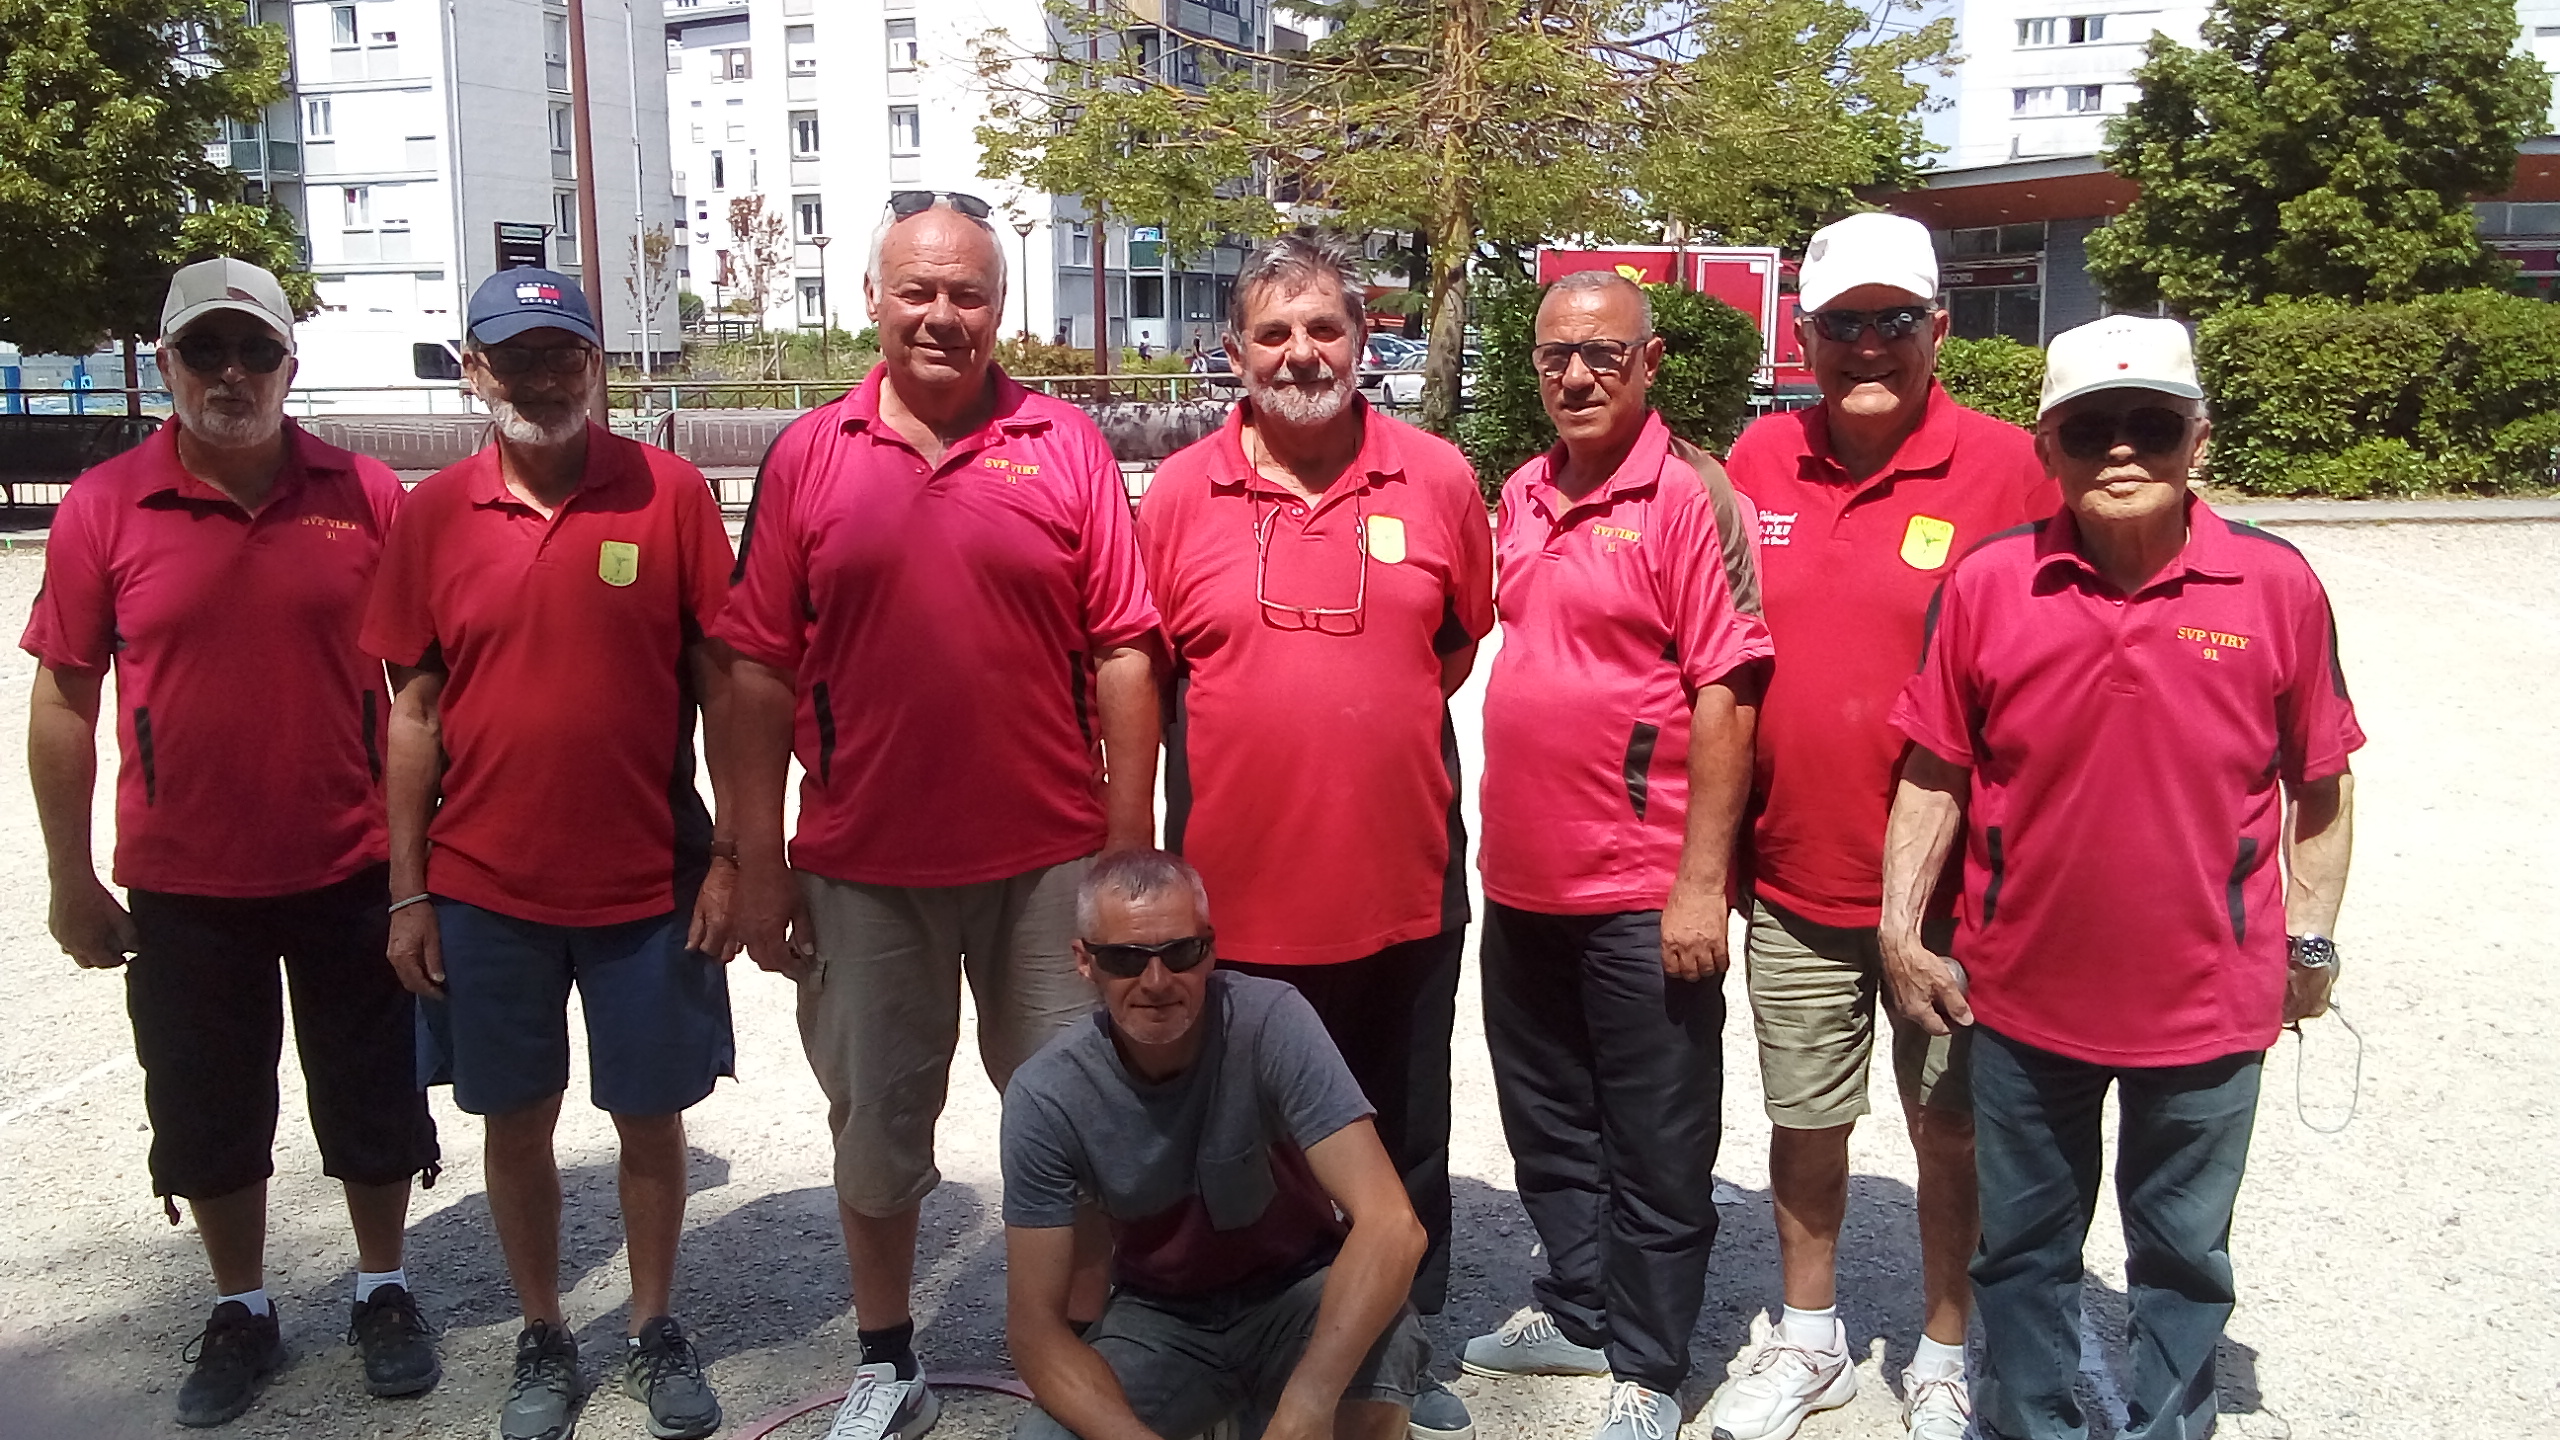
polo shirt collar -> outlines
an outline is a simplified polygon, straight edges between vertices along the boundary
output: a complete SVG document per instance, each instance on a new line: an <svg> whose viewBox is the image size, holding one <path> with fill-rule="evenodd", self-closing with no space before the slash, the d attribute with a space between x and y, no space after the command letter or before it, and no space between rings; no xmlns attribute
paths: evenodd
<svg viewBox="0 0 2560 1440"><path fill-rule="evenodd" d="M210 503L240 508L232 497L188 472L179 456L176 439L181 423L173 417L154 431L143 447L153 478L141 497L147 500L169 495L183 501ZM281 424L286 443L286 457L268 501L268 507L315 475L349 473L353 462L346 453L317 440L288 417Z"/></svg>
<svg viewBox="0 0 2560 1440"><path fill-rule="evenodd" d="M2185 500L2186 540L2179 553L2141 588L2146 591L2189 577L2228 581L2242 579L2241 556L2235 551L2239 542L2230 532L2229 524L2191 493ZM2073 512L2066 506L2038 531L2036 568L2039 574L2058 569L2073 570L2104 584L2103 577L2088 556Z"/></svg>
<svg viewBox="0 0 2560 1440"><path fill-rule="evenodd" d="M628 482L638 467L619 441L620 437L590 420L587 425L587 453L580 485L560 507L564 510L581 496L603 493ZM503 505L531 509L505 485L498 443L494 439L470 460L473 468L467 493L474 506Z"/></svg>
<svg viewBox="0 0 2560 1440"><path fill-rule="evenodd" d="M1051 427L1051 418L1027 410L1033 392L1009 375L1000 364L989 363L996 397L989 420L978 430L949 447L948 457L994 446L1000 439L1040 433ZM881 395L886 382L886 362L877 363L858 386L836 402L841 408L838 424L844 433L871 433L879 442L904 446L906 442L881 421Z"/></svg>
<svg viewBox="0 0 2560 1440"><path fill-rule="evenodd" d="M1577 501L1569 499L1554 485L1554 476L1566 464L1566 452L1561 442L1542 457L1543 465L1531 490L1532 496L1551 519L1578 508L1595 508L1621 498L1648 493L1658 489L1663 468L1671 453L1671 434L1659 410L1649 411L1633 447L1610 478Z"/></svg>
<svg viewBox="0 0 2560 1440"><path fill-rule="evenodd" d="M1850 483L1871 485L1905 475L1946 474L1951 465L1960 423L1957 404L1938 381L1932 380L1920 423L1901 443L1885 466L1867 479ZM1846 481L1845 471L1832 449L1827 405L1813 406L1805 425L1807 459L1819 478Z"/></svg>
<svg viewBox="0 0 2560 1440"><path fill-rule="evenodd" d="M1315 509L1322 510L1340 495L1354 494L1406 476L1407 462L1393 425L1355 392L1352 403L1363 427L1362 445L1341 477L1319 497ZM1243 450L1242 431L1249 400L1238 400L1212 442L1218 463L1210 473L1211 490L1235 494L1257 493L1286 494L1283 488L1262 476Z"/></svg>

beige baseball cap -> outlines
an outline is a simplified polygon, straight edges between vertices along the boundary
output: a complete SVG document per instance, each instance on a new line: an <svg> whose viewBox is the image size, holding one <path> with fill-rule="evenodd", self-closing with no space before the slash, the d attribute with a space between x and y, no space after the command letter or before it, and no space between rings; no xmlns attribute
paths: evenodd
<svg viewBox="0 0 2560 1440"><path fill-rule="evenodd" d="M2049 343L2039 416L2079 396L2110 389L2146 389L2194 400L2206 398L2199 382L2190 335L2184 324L2165 317L2114 315L2060 333Z"/></svg>
<svg viewBox="0 0 2560 1440"><path fill-rule="evenodd" d="M196 320L215 311L230 310L248 314L268 324L291 351L294 345L293 309L275 277L265 269L236 258L224 257L197 262L179 269L172 278L162 314L160 338L172 341Z"/></svg>
<svg viewBox="0 0 2560 1440"><path fill-rule="evenodd" d="M1816 231L1811 239L1799 271L1798 298L1800 312L1824 309L1842 294L1865 285L1884 285L1909 294L1921 302L1934 301L1939 289L1939 262L1928 229L1911 218L1878 212L1852 215Z"/></svg>

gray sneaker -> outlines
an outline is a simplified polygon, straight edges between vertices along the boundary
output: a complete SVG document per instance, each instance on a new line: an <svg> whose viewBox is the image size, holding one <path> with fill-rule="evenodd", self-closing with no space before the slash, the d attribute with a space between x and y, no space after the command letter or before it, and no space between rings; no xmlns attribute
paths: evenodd
<svg viewBox="0 0 2560 1440"><path fill-rule="evenodd" d="M1609 1408L1594 1440L1671 1440L1678 1435L1682 1425L1682 1414L1675 1396L1653 1392L1634 1382L1622 1381L1613 1386Z"/></svg>
<svg viewBox="0 0 2560 1440"><path fill-rule="evenodd" d="M1463 1401L1443 1384L1434 1379L1417 1395L1408 1417L1408 1440L1473 1440L1475 1430L1472 1418Z"/></svg>
<svg viewBox="0 0 2560 1440"><path fill-rule="evenodd" d="M676 1320L666 1315L645 1322L639 1335L627 1338L621 1386L625 1394L647 1406L649 1433L658 1440L699 1440L718 1429L723 1414L690 1343Z"/></svg>
<svg viewBox="0 0 2560 1440"><path fill-rule="evenodd" d="M578 1345L573 1335L544 1321L534 1321L519 1334L513 1380L501 1410L497 1433L500 1440L566 1440L574 1428L580 1390Z"/></svg>
<svg viewBox="0 0 2560 1440"><path fill-rule="evenodd" d="M1603 1376L1612 1373L1607 1357L1600 1349L1579 1345L1565 1338L1547 1313L1533 1307L1520 1309L1496 1332L1471 1338L1462 1352L1461 1367L1469 1373L1491 1377L1531 1375L1562 1376Z"/></svg>

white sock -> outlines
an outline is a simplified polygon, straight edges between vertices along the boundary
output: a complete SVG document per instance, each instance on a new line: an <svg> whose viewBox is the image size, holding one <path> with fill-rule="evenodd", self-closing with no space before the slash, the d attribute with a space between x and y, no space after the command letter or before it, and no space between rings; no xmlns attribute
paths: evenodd
<svg viewBox="0 0 2560 1440"><path fill-rule="evenodd" d="M1789 1343L1824 1353L1836 1353L1839 1348L1835 1305L1818 1310L1805 1310L1783 1305L1780 1326L1783 1336Z"/></svg>
<svg viewBox="0 0 2560 1440"><path fill-rule="evenodd" d="M1966 1350L1962 1343L1950 1344L1938 1342L1924 1335L1919 1341L1909 1369L1912 1379L1922 1382L1939 1379L1962 1379L1965 1373Z"/></svg>
<svg viewBox="0 0 2560 1440"><path fill-rule="evenodd" d="M395 1285L406 1289L408 1285L404 1267L388 1272L359 1272L356 1279L355 1298L360 1303L369 1300L375 1291L387 1285Z"/></svg>
<svg viewBox="0 0 2560 1440"><path fill-rule="evenodd" d="M246 1292L219 1295L217 1303L237 1302L242 1304L255 1316L266 1316L272 1314L272 1305L266 1289L262 1286Z"/></svg>

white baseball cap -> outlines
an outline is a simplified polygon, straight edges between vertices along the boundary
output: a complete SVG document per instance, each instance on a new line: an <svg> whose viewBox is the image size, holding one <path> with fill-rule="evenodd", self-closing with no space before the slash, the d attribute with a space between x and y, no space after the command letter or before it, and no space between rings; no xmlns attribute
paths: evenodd
<svg viewBox="0 0 2560 1440"><path fill-rule="evenodd" d="M1852 215L1816 231L1811 239L1799 271L1799 308L1803 313L1823 309L1845 292L1865 285L1883 285L1908 293L1921 302L1934 301L1939 289L1939 268L1935 248L1925 225L1906 217L1878 212Z"/></svg>
<svg viewBox="0 0 2560 1440"><path fill-rule="evenodd" d="M172 278L162 314L160 333L162 340L173 340L198 319L215 311L230 310L248 314L266 323L291 351L294 345L293 309L275 277L265 269L236 258L224 257L197 262L179 269Z"/></svg>
<svg viewBox="0 0 2560 1440"><path fill-rule="evenodd" d="M2049 344L2039 416L2076 397L2109 389L2146 389L2194 400L2206 398L2198 380L2191 338L2183 323L2164 317L2113 315L2057 334Z"/></svg>

